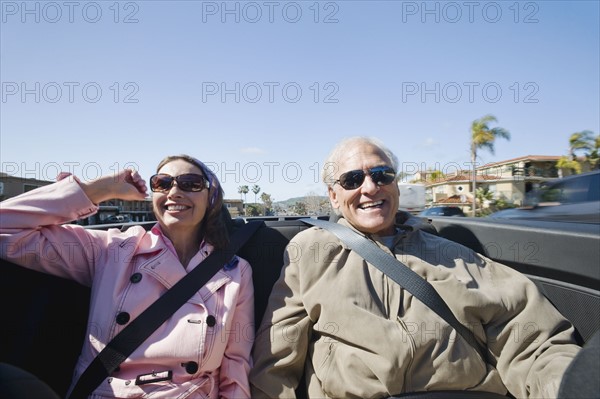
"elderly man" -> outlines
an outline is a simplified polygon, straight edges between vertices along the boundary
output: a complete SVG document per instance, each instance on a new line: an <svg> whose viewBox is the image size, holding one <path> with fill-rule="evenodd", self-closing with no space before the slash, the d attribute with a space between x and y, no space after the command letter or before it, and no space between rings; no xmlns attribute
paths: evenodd
<svg viewBox="0 0 600 399"><path fill-rule="evenodd" d="M340 217L338 222L376 244L380 249L395 257L431 284L459 321L471 331L484 350L484 356L444 319L326 230L316 226L297 234L286 249L284 270L274 288L253 349L254 364L250 376L253 397L293 398L304 374L309 398L380 398L427 391L450 391L450 397L494 398L510 394L516 397L548 398L556 397L563 373L580 348L575 342L573 326L550 304L527 277L506 266L497 263L458 244L400 223L397 214L399 195L397 180L398 161L395 155L376 139L353 137L340 142L333 150L324 165L323 180L327 185L331 205Z"/></svg>

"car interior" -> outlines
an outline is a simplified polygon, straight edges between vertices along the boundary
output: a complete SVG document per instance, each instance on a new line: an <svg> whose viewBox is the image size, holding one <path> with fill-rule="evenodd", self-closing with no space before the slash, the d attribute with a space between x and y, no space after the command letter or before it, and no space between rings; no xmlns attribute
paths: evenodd
<svg viewBox="0 0 600 399"><path fill-rule="evenodd" d="M457 242L520 271L533 280L548 298L576 327L582 346L600 329L600 277L598 261L600 257L600 236L597 225L569 224L554 222L511 220L501 222L471 218L433 218L429 220L420 218L416 226ZM0 273L0 296L4 304L3 343L0 347L0 361L19 367L37 376L53 388L59 395L64 396L69 386L72 372L84 338L89 300L89 289L71 281L22 268L5 260L1 260ZM292 237L309 226L297 218L260 217L246 219L240 218L232 219L230 227L234 230L249 220L263 220L264 224L237 253L252 264L255 290L256 327L260 323L273 285L281 273L284 249ZM299 397L306 397L300 386L298 392ZM142 226L148 229L154 224L146 222ZM330 219L325 215L319 219Z"/></svg>

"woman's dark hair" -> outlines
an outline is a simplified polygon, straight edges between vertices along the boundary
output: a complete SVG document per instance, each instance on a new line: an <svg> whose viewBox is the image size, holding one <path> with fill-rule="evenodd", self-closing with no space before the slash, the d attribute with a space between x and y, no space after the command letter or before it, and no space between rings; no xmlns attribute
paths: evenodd
<svg viewBox="0 0 600 399"><path fill-rule="evenodd" d="M200 168L209 182L208 195L208 207L200 228L200 233L204 240L212 245L217 249L221 249L226 248L229 243L229 236L227 227L223 215L223 198L224 194L220 183L215 174L203 163L197 159L188 155L183 154L179 155L166 156L157 166L157 173L165 165L176 160L182 160Z"/></svg>

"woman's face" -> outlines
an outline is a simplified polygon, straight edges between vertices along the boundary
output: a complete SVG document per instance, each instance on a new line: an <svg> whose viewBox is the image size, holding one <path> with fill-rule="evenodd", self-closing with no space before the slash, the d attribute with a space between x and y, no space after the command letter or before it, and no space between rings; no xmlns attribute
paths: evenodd
<svg viewBox="0 0 600 399"><path fill-rule="evenodd" d="M155 215L165 234L172 239L180 233L193 234L197 234L208 208L208 200L209 190L205 188L200 191L184 191L175 180L171 187L162 192L153 192L153 205ZM199 167L184 160L178 159L163 165L157 173L175 177L187 174L193 174L206 177Z"/></svg>

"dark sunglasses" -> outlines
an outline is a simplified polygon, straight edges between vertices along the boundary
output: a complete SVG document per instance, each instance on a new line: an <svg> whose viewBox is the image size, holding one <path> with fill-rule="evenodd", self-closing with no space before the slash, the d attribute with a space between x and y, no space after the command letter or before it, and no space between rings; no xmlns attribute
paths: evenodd
<svg viewBox="0 0 600 399"><path fill-rule="evenodd" d="M153 192L166 192L170 191L175 180L177 182L177 186L183 191L188 192L198 192L209 188L209 183L205 176L197 174L184 174L174 177L167 174L155 174L150 179L150 187Z"/></svg>
<svg viewBox="0 0 600 399"><path fill-rule="evenodd" d="M361 170L354 170L341 174L338 180L334 181L334 184L339 183L341 187L347 190L353 190L359 188L364 182L366 175L365 171ZM369 169L366 171L370 176L374 183L379 186L389 185L393 182L396 176L396 173L394 169L388 166L378 166Z"/></svg>

